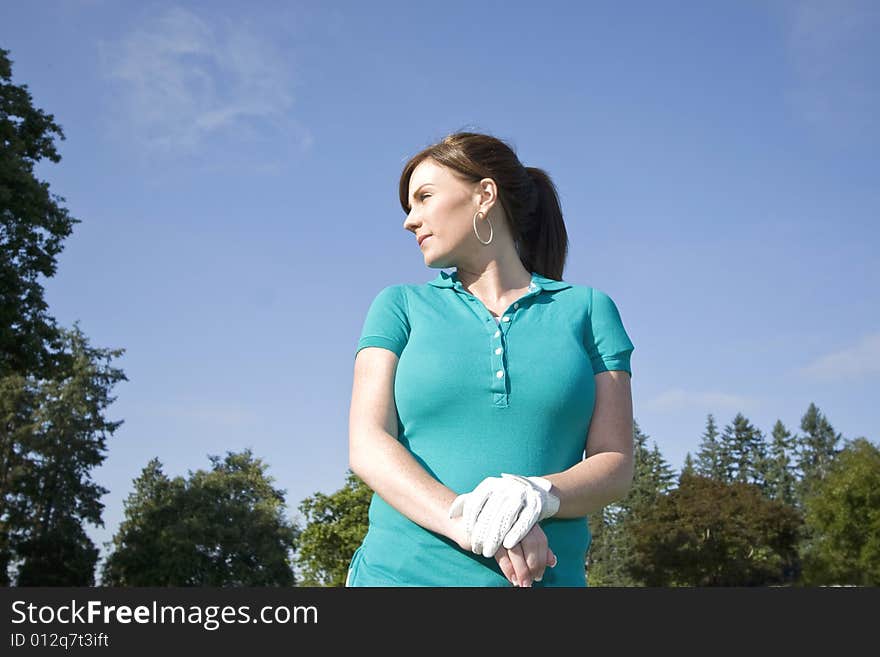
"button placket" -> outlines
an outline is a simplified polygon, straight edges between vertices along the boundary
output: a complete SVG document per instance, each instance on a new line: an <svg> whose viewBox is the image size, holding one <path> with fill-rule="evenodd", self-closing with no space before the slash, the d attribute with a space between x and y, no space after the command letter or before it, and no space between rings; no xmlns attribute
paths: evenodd
<svg viewBox="0 0 880 657"><path fill-rule="evenodd" d="M498 406L507 406L507 386L505 380L507 376L507 369L504 362L506 348L504 338L512 323L512 318L525 300L540 293L541 288L533 282L530 283L527 293L521 297L508 308L497 324L484 304L477 298L464 290L459 280L454 282L454 289L464 297L471 304L474 311L480 314L476 307L478 305L482 312L487 330L492 332L490 357L493 374L491 388L493 392L494 404Z"/></svg>

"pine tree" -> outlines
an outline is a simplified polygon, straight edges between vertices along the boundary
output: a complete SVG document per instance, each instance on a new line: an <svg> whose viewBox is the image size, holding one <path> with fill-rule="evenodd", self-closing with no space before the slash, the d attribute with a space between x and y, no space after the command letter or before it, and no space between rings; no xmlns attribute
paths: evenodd
<svg viewBox="0 0 880 657"><path fill-rule="evenodd" d="M589 586L636 586L641 583L628 575L628 566L632 560L629 536L630 523L637 523L643 510L654 505L661 496L668 492L676 476L663 457L655 442L652 449L647 448L648 437L641 431L638 423L634 421L634 475L631 490L626 497L589 516L588 521L593 536L587 560L587 580Z"/></svg>
<svg viewBox="0 0 880 657"><path fill-rule="evenodd" d="M655 441L648 457L650 468L650 487L659 495L665 494L673 488L673 484L676 480L676 474L673 469L665 459L659 449Z"/></svg>
<svg viewBox="0 0 880 657"><path fill-rule="evenodd" d="M123 350L93 349L75 323L72 331L62 330L63 349L73 357L73 366L65 378L38 382L24 398L27 407L24 426L5 434L12 426L0 431L0 444L5 448L7 439L15 443L15 472L4 492L4 507L8 513L4 529L8 547L21 563L18 568L17 586L92 586L98 553L82 526L84 522L103 526L101 496L109 491L91 480L91 470L106 459L106 440L123 423L107 421L103 415L115 399L110 393L113 386L126 378L122 371L109 365L111 360L121 355Z"/></svg>
<svg viewBox="0 0 880 657"><path fill-rule="evenodd" d="M761 476L761 472L766 458L766 447L762 433L748 421L746 417L739 413L735 416L732 425L725 426L721 440L723 453L730 456L727 465L727 481L734 481L742 483L753 483L763 487L764 483Z"/></svg>
<svg viewBox="0 0 880 657"><path fill-rule="evenodd" d="M719 439L717 429L713 415L709 414L707 420L707 426L702 438L697 457L696 468L697 474L720 481L729 481L729 457L726 453L724 446Z"/></svg>
<svg viewBox="0 0 880 657"><path fill-rule="evenodd" d="M806 434L799 437L799 443L798 466L802 474L800 489L799 493L801 498L807 495L814 484L823 481L827 474L835 457L840 452L836 447L838 441L842 439L842 434L836 434L831 424L814 403L811 403L801 422L801 428Z"/></svg>
<svg viewBox="0 0 880 657"><path fill-rule="evenodd" d="M681 483L681 478L687 476L696 474L696 469L694 460L688 451L685 458L684 464L679 475L678 482Z"/></svg>
<svg viewBox="0 0 880 657"><path fill-rule="evenodd" d="M659 496L665 494L671 487L675 479L675 474L660 452L656 442L650 450L647 446L648 436L641 431L637 423L634 423L634 474L633 483L630 491L626 497L619 501L619 505L626 516L636 513L641 509L654 503Z"/></svg>
<svg viewBox="0 0 880 657"><path fill-rule="evenodd" d="M778 419L772 430L772 441L765 471L765 476L767 484L767 493L770 498L792 506L797 506L796 486L798 482L791 456L794 454L795 442L790 433Z"/></svg>
<svg viewBox="0 0 880 657"><path fill-rule="evenodd" d="M71 217L63 202L35 173L37 165L60 162L55 140L65 136L53 116L36 107L26 85L13 85L10 52L0 48L0 416L0 585L12 582L12 570L17 570L18 585L91 585L98 552L81 525L86 521L102 526L100 498L107 490L91 481L91 471L105 460L105 439L120 423L106 422L102 416L105 407L114 400L107 395L115 382L125 379L120 370L98 362L119 356L124 350L92 350L76 324L71 332L58 326L48 310L41 279L54 277L63 243L79 220Z"/></svg>

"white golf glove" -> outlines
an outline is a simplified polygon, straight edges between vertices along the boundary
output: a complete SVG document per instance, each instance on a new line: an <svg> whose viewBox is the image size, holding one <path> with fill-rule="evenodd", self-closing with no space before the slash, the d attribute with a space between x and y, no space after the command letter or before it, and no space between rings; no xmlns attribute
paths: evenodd
<svg viewBox="0 0 880 657"><path fill-rule="evenodd" d="M463 516L472 551L485 557L492 557L502 545L509 549L516 545L530 530L535 523L556 514L559 507L559 498L549 492L552 486L550 481L541 477L526 477L504 473L499 477L487 477L472 492L458 495L449 508L449 518Z"/></svg>

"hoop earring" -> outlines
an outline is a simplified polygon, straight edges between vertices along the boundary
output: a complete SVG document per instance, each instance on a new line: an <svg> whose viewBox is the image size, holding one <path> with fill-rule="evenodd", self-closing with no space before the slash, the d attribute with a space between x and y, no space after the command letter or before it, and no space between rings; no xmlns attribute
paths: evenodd
<svg viewBox="0 0 880 657"><path fill-rule="evenodd" d="M494 232L491 222L486 215L486 221L489 222L490 228L490 236L488 241L483 241L480 237L477 231L476 221L478 215L483 215L483 213L478 211L474 216L473 223L474 231L478 239L482 244L486 245L490 244L493 238Z"/></svg>

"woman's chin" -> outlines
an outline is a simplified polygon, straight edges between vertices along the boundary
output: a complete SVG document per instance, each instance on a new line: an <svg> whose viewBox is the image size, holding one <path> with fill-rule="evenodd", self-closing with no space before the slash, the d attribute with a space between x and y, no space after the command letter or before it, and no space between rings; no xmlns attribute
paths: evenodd
<svg viewBox="0 0 880 657"><path fill-rule="evenodd" d="M448 254L436 254L429 249L423 252L424 263L431 268L436 269L442 269L455 266L449 260Z"/></svg>

